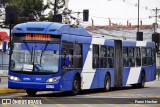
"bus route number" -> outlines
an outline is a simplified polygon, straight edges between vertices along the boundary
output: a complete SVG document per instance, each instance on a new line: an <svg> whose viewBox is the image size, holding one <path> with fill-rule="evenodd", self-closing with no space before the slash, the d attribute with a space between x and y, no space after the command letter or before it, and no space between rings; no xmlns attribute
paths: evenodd
<svg viewBox="0 0 160 107"><path fill-rule="evenodd" d="M46 34L26 34L25 37L26 40L42 40L47 41L51 40L51 36Z"/></svg>

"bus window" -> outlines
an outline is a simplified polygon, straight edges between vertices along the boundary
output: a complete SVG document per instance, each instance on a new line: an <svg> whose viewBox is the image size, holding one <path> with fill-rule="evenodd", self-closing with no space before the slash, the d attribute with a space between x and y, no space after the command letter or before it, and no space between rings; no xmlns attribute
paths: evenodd
<svg viewBox="0 0 160 107"><path fill-rule="evenodd" d="M152 49L152 64L156 63L155 62L155 55L156 57L155 53L155 49Z"/></svg>
<svg viewBox="0 0 160 107"><path fill-rule="evenodd" d="M152 52L151 48L148 48L147 51L147 57L148 65L152 65Z"/></svg>
<svg viewBox="0 0 160 107"><path fill-rule="evenodd" d="M123 65L124 67L128 67L128 61L127 63L128 59L128 49L129 48L125 47L123 49Z"/></svg>
<svg viewBox="0 0 160 107"><path fill-rule="evenodd" d="M74 47L74 67L77 68L82 68L82 45L80 44L75 44Z"/></svg>
<svg viewBox="0 0 160 107"><path fill-rule="evenodd" d="M97 45L93 45L93 68L99 68L99 46Z"/></svg>
<svg viewBox="0 0 160 107"><path fill-rule="evenodd" d="M141 55L142 53L142 65L145 66L147 65L147 57L146 52L146 48L142 48Z"/></svg>
<svg viewBox="0 0 160 107"><path fill-rule="evenodd" d="M135 65L134 52L134 48L128 48L128 63L129 67L134 67Z"/></svg>
<svg viewBox="0 0 160 107"><path fill-rule="evenodd" d="M107 63L108 61L107 66L109 68L113 68L114 66L114 48L109 46L107 52Z"/></svg>
<svg viewBox="0 0 160 107"><path fill-rule="evenodd" d="M106 60L107 55L107 51L105 46L101 46L100 51L100 67L102 68L106 68L107 66L107 58Z"/></svg>
<svg viewBox="0 0 160 107"><path fill-rule="evenodd" d="M26 71L41 72L58 72L59 57L59 44L43 43L30 43L24 42L26 43L14 43L14 47L12 52L11 61L11 65L10 69L14 71L18 71L23 72L23 71L28 72Z"/></svg>
<svg viewBox="0 0 160 107"><path fill-rule="evenodd" d="M135 47L135 54L136 62L136 66L141 66L141 56L140 52L141 54L140 49L138 46L136 49Z"/></svg>
<svg viewBox="0 0 160 107"><path fill-rule="evenodd" d="M63 46L62 50L63 48L62 55L63 53L62 58L62 64L63 68L73 68L73 43L65 42L63 42L63 44L62 48Z"/></svg>

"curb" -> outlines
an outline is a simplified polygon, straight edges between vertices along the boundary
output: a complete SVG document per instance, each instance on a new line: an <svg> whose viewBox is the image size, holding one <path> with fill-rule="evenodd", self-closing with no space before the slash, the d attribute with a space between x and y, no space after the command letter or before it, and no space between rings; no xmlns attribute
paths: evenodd
<svg viewBox="0 0 160 107"><path fill-rule="evenodd" d="M1 77L9 77L7 76L0 76Z"/></svg>
<svg viewBox="0 0 160 107"><path fill-rule="evenodd" d="M20 89L9 89L5 88L7 89L0 89L0 94L13 93L25 93L27 91Z"/></svg>

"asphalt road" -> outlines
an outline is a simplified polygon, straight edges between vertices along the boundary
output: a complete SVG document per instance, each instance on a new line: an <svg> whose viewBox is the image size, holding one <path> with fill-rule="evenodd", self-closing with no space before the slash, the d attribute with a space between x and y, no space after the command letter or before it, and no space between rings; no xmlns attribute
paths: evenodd
<svg viewBox="0 0 160 107"><path fill-rule="evenodd" d="M160 80L156 80L156 81L146 83L146 84L145 88L140 89L134 89L131 87L130 86L117 88L112 88L110 92L104 92L98 89L99 90L82 91L79 95L75 96L70 96L70 95L67 91L66 93L50 92L38 92L36 96L34 97L28 97L26 93L6 93L0 94L0 98L6 99L10 98L14 98L11 100L34 100L41 101L43 104L36 105L36 104L20 105L0 105L0 107L16 107L20 106L27 107L44 107L46 106L51 107L49 106L56 107L159 107L160 105ZM4 78L4 82L2 78L3 83L0 83L0 88L1 86L1 85L5 86L5 80ZM152 103L147 104L147 101L152 101ZM155 104L157 100L159 104ZM144 103L145 101L145 105Z"/></svg>

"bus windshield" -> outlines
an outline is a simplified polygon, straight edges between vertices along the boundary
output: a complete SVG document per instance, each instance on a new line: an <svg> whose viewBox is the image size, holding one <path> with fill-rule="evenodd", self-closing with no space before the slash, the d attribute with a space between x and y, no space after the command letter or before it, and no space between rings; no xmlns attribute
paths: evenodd
<svg viewBox="0 0 160 107"><path fill-rule="evenodd" d="M10 70L15 71L24 72L49 72L54 73L58 72L59 56L59 44L55 44L47 42L43 43L30 43L24 42L22 43L13 43L12 50L11 59L11 63Z"/></svg>

